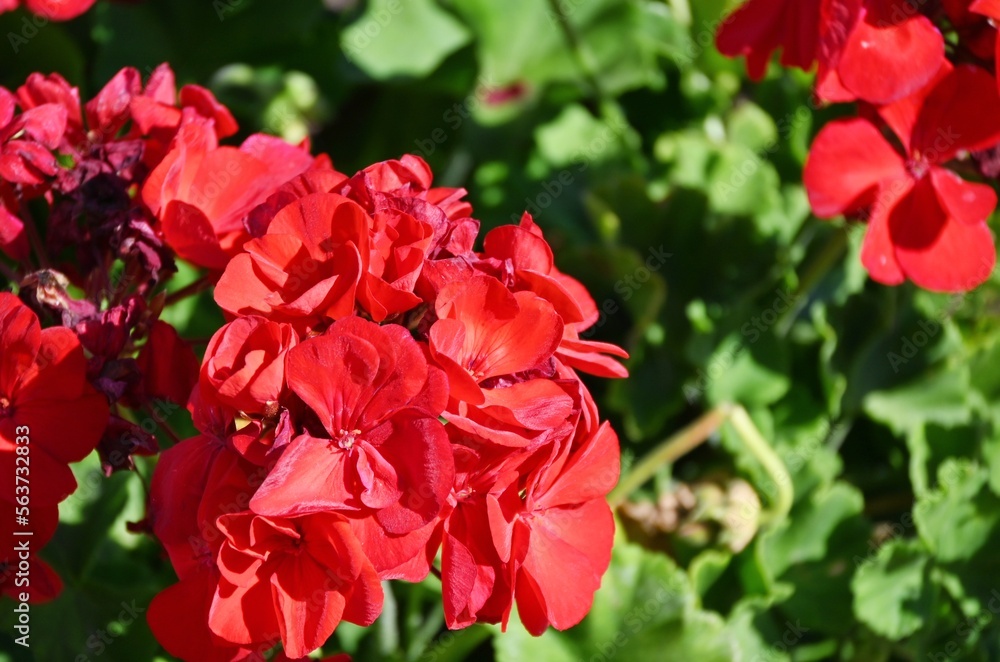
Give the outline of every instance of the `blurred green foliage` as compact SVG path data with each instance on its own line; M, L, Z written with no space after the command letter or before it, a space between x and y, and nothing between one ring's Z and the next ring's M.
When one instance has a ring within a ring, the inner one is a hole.
M326 648L367 660L796 660L998 660L1000 656L1000 433L1000 278L965 296L946 296L870 283L857 258L863 227L811 218L800 177L812 135L838 111L813 107L808 76L776 69L760 85L747 82L741 63L723 59L711 44L725 0L337 0L151 0L135 3L103 3L74 23L43 26L3 62L0 84L16 87L31 71L59 71L90 96L122 65L146 71L168 60L182 81L208 84L235 113L245 134L265 130L298 141L307 136L345 172L410 151L428 159L443 185L465 186L485 227L516 221L525 208L534 214L554 246L559 266L588 285L604 313L592 337L622 344L631 354L629 380L591 386L621 436L626 469L703 412L727 402L742 403L787 468L796 497L792 511L737 550L724 535L742 516L736 501L729 519L709 525L701 502L679 506L684 486L748 481L766 502L776 487L728 426L632 496L657 512L643 546L620 531L614 558L590 616L577 628L532 639L514 621L506 634L485 625L450 634L443 629L437 579L417 586L393 586L383 617L369 630L342 625ZM151 461L136 474L94 480L92 463L78 466L83 489L62 508L64 524L45 554L67 582L60 601L33 609L33 658L11 643L8 609L0 617L1 660L148 660L164 656L140 617L125 624L123 605L142 610L173 574L154 542L126 531L126 521L140 520ZM205 339L222 321L208 293L166 313L187 338ZM24 33L26 13L0 15L0 34ZM190 432L181 412L174 426Z

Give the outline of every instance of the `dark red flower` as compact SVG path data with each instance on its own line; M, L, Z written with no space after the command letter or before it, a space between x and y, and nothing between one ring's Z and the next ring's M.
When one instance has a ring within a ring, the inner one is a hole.
M0 88L0 177L9 182L16 184L35 186L44 184L56 174L58 167L53 151L59 144L66 129L67 115L64 107L54 104L44 104L15 115L17 101L16 96L4 88Z
M137 357L137 366L142 375L143 394L148 398L154 398L169 401L182 406L188 402L191 392L198 380L198 360L189 344L182 339L171 325L161 320L156 320L150 328L147 341Z
M902 143L903 154L888 142L873 123L865 119L841 120L825 126L814 142L803 178L815 213L825 218L868 211L869 225L861 258L874 279L887 284L898 284L907 279L934 291L963 291L974 288L990 274L995 261L995 249L986 221L996 206L996 193L986 185L967 182L942 165L966 150L984 149L1000 142L1000 99L992 76L977 67L964 65L942 75L939 80L915 96L879 110L881 116Z

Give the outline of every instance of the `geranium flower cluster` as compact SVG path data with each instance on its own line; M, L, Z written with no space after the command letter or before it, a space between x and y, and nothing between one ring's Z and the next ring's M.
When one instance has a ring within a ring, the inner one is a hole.
M280 642L287 657L297 659L323 645L341 621L369 626L382 612L384 580L422 581L432 570L441 577L446 623L453 629L479 622L507 624L514 602L529 632L571 627L584 617L609 562L614 526L605 497L619 477L617 436L600 417L576 370L612 377L625 376L620 348L579 338L599 318L596 306L581 284L554 267L552 250L531 218L486 233L481 250L474 249L479 227L461 190L433 187L429 167L415 156L379 163L348 178L321 161L277 187L257 186L264 175L248 167L234 176L240 196L260 193L254 208L221 195L212 213L196 214L198 194L226 160L197 136L198 122L179 132L172 152L148 181L143 195L170 197L160 214L188 241L177 249L209 268L222 267L214 298L231 319L209 342L190 407L200 434L163 452L151 485L150 520L180 579L156 597L149 610L149 624L168 651L187 659L232 660L257 657Z
M894 286L908 280L933 291L954 292L971 290L990 276L996 260L994 242L986 222L998 205L993 183L1000 174L1000 105L996 69L1000 4L994 0L947 0L929 3L910 0L749 0L724 20L716 38L720 52L730 56L745 55L752 78L762 78L772 54L780 48L782 65L817 70L815 94L821 102L858 104L858 117L830 122L816 136L805 169L804 181L814 213L825 219L845 214L868 222L860 259L876 281Z
M32 550L38 552L56 529L56 505L77 488L68 466L98 448L105 473L133 468L134 454L152 455L159 449L154 433L168 412L184 406L198 377L198 361L193 351L159 315L171 301L164 288L175 271L175 251L166 243L161 221L139 195L149 176L172 150L176 135L191 122L210 125L213 139L236 132L232 116L203 88L187 85L178 92L169 66L155 68L144 86L138 70L122 69L89 103L81 103L79 91L58 75L34 74L15 92L0 87L0 269L19 295L4 294L0 303L0 458L6 476L13 477L18 466L31 477L27 485L6 479L2 501L13 509L30 507L25 527L34 530ZM27 588L33 601L54 597L61 585L54 573L38 571ZM6 545L0 560L0 584L5 592L20 593L12 552L14 545ZM256 149L277 139L260 136L247 141ZM297 150L309 164L308 150L281 144L281 150Z

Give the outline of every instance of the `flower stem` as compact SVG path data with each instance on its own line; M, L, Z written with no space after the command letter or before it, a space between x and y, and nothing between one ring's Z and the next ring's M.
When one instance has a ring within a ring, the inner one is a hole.
M168 306L195 295L211 287L212 283L208 275L203 275L196 280L184 287L168 295L164 301L164 307Z
M761 514L761 523L770 523L782 521L791 509L794 501L794 491L791 478L784 464L761 434L745 409L741 406L735 406L729 415L729 423L733 426L744 445L765 469L775 489L773 494L768 489L768 497L771 502L769 509Z
M707 413L667 440L633 467L609 496L609 504L615 509L622 505L631 494L653 477L663 465L674 462L704 442L727 422L731 424L745 447L758 461L766 471L774 488L766 490L771 506L761 517L762 522L772 523L782 521L791 509L794 499L794 491L791 479L783 463L756 427L745 409L741 405L723 404Z
M619 483L609 496L609 502L613 509L625 502L629 495L652 478L663 465L672 463L693 450L704 442L723 425L729 416L731 406L723 405L708 412L692 423L660 444L655 450L637 463Z

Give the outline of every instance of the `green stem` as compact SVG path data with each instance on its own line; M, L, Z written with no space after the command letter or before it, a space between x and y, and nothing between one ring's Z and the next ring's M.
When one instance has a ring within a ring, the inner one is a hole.
M636 490L653 477L663 465L670 464L690 452L705 441L723 425L730 415L730 405L723 405L707 413L680 431L663 442L651 453L638 462L619 483L609 496L609 502L612 508L617 508Z
M730 413L729 420L746 448L752 453L768 474L775 489L775 495L767 494L771 502L769 509L761 514L761 523L779 522L786 517L794 502L794 490L791 478L784 464L761 434L745 409L741 406L735 406Z
M195 295L211 287L212 283L207 275L203 275L192 283L168 295L164 301L164 307L168 306L182 300Z
M732 425L743 444L765 469L774 487L773 493L769 489L767 496L771 507L761 515L761 523L779 522L786 517L794 501L794 491L791 478L784 464L758 430L744 408L738 405L724 404L707 413L679 432L669 438L632 468L608 497L609 503L614 510L622 505L631 494L654 476L662 466L672 463L704 442L727 422Z
M795 303L779 318L776 329L779 338L787 335L795 318L805 305L807 296L812 290L842 258L848 245L848 231L838 229L822 248L819 253L810 263L801 275L798 285L793 296Z

